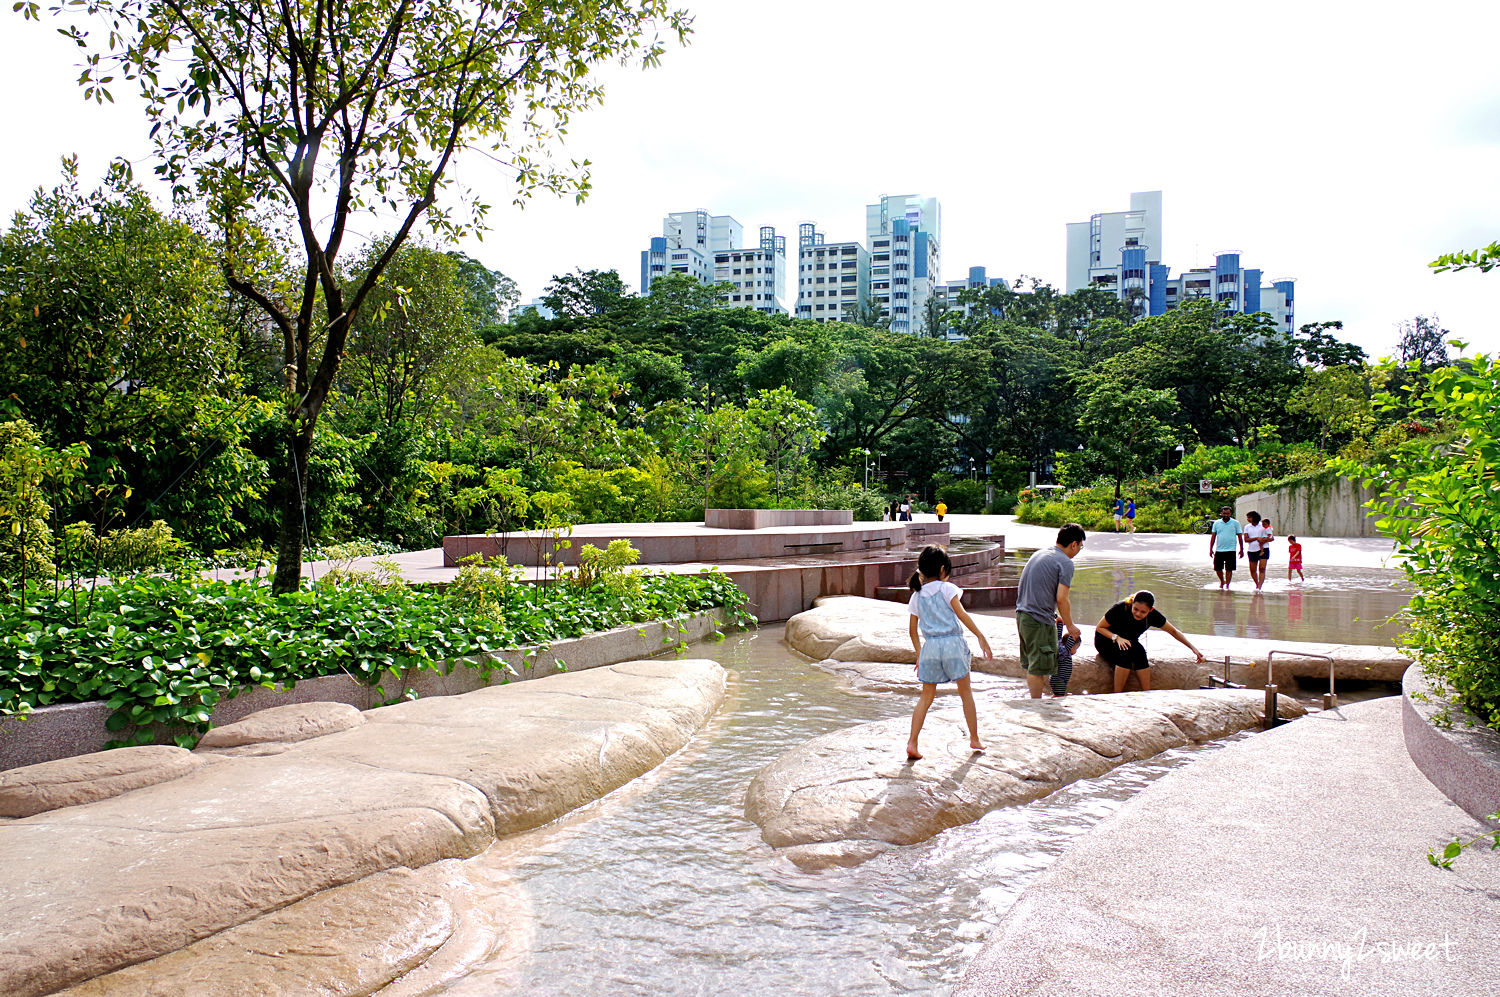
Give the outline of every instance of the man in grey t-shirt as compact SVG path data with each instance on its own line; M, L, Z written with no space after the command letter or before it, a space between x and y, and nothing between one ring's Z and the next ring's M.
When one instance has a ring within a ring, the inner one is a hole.
M1016 618L1021 650L1021 662L1027 673L1028 687L1032 698L1040 698L1058 667L1056 621L1060 618L1069 636L1077 641L1081 634L1072 619L1069 591L1074 572L1072 560L1083 547L1086 534L1080 524L1070 523L1059 530L1055 547L1035 553L1026 563L1018 584Z

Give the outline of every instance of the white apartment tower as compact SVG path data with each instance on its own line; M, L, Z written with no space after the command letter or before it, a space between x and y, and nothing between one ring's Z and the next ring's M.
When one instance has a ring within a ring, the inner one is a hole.
M857 307L870 295L870 253L858 242L826 243L824 234L817 231L814 223L809 222L799 225L798 284L796 316L820 322L840 321L852 323Z
M1099 286L1120 292L1122 261L1127 250L1143 250L1145 267L1162 263L1162 191L1131 193L1129 210L1094 214L1088 222L1067 223L1066 292L1071 293L1090 286Z
M714 278L713 256L717 251L732 249L740 244L743 234L742 225L730 216L712 214L700 209L695 211L670 213L663 219L663 236L652 238L648 249L641 254L641 294L649 294L651 282L655 277L667 272L687 273L706 283L712 283Z
M786 293L786 236L777 236L773 226L761 226L758 245L753 248L732 248L720 249L714 253L714 281L720 283L727 282L734 286L728 295L727 307L747 307L770 314L787 314L789 310L784 304Z
M936 198L919 198L913 195L882 196L878 203L867 205L867 238L871 258L870 269L871 294L880 301L890 319L890 329L903 332L923 332L926 301L935 294L940 284L940 254L941 228L940 207Z

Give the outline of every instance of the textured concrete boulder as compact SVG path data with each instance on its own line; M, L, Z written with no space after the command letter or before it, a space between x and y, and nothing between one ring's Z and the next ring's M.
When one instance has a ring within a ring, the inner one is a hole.
M635 661L437 700L420 700L369 711L360 727L292 743L275 756L193 758L197 768L181 778L121 796L0 824L0 910L0 995L38 997L210 939L246 938L252 951L323 949L317 920L277 922L303 902L383 873L476 855L502 834L537 826L630 782L677 749L715 712L724 695L725 673L715 661ZM276 986L276 960L263 966L269 977L240 989L136 990L121 993L370 993L379 987ZM443 918L411 914L427 928L411 928L396 947L418 960ZM335 934L358 927L356 914L327 914ZM308 970L308 980L342 973L326 958ZM403 910L427 909L419 898L390 903ZM198 951L235 952L210 940Z
M913 664L825 659L816 663L816 667L842 679L852 692L869 695L893 693L915 695L922 691ZM1028 696L1026 683L1017 676L1001 676L976 671L971 673L971 687L975 693L1005 697ZM956 696L957 686L951 683L938 686L938 697Z
M1278 650L1272 676L1279 686L1294 687L1296 677L1327 679L1329 662L1299 655L1324 655L1332 659L1335 678L1398 682L1411 661L1394 647L1266 640L1188 634L1209 661L1200 666L1189 650L1161 631L1151 631L1146 637L1154 689L1196 689L1206 685L1209 674L1223 675L1222 658L1227 655L1244 663L1232 666L1231 679L1250 688L1266 685L1269 652ZM788 620L785 639L797 650L815 660L864 661L912 664L915 660L908 632L906 606L854 596L817 599L814 608ZM976 615L974 619L986 636L995 656L991 664L978 657L977 639L965 632L975 656L973 669L1021 678L1019 640L1013 618ZM1092 626L1080 625L1082 644L1075 657L1069 692L1113 692L1113 669L1094 659Z
M785 753L756 776L746 793L746 817L761 827L763 839L803 868L854 864L890 846L920 842L949 827L972 822L992 810L1042 797L1070 782L1100 775L1118 765L1260 724L1264 695L1248 691L1164 691L1048 700L981 700L981 733L987 750L973 754L958 710L933 711L923 732L923 759L909 763L904 748L910 718L897 717L827 734ZM1282 696L1282 715L1301 715L1303 707Z
M41 763L0 772L0 817L19 818L106 799L135 790L180 778L194 771L204 762L181 747L154 745L127 748Z
M334 702L314 702L269 708L251 714L236 722L211 729L199 742L198 749L204 751L294 743L351 729L366 723L363 714L351 705Z

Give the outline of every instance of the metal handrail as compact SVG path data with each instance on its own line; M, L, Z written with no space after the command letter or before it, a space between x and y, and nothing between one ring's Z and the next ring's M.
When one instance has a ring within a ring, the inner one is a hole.
M1267 656L1267 684L1273 684L1273 658L1277 655L1319 659L1327 662L1329 667L1328 680L1328 691L1324 697L1324 709L1333 709L1337 706L1335 683L1334 659L1330 655L1279 649L1272 649Z

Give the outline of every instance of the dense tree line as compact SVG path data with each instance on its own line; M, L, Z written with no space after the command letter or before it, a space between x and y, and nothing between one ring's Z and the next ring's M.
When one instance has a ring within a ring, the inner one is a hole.
M200 550L278 543L277 481L290 472L298 486L302 536L316 544L359 537L423 547L450 533L589 519L699 518L705 505L849 504L872 516L890 494L949 495L972 507L983 490L957 488L968 477L1013 494L1035 473L1043 480L1120 482L1158 471L1201 446L1249 449L1270 440L1358 456L1378 422L1370 397L1404 375L1368 364L1361 350L1339 340L1337 323L1310 324L1289 338L1260 316L1226 314L1206 300L1132 323L1124 305L1099 290L1063 294L1040 282L968 292L946 319L954 338L913 337L872 325L821 323L720 306L717 291L679 274L660 279L649 298L629 294L616 272L582 271L555 277L543 298L555 315L511 311L518 294L508 277L465 254L410 240L388 258L352 328L304 470L281 427L290 390L278 330L233 294L194 223L159 210L121 174L84 193L70 165L57 189L40 192L0 239L0 395L7 419L29 424L36 467L79 445L87 455L79 471L52 477L45 508L55 528L85 520L96 533L161 521ZM1413 321L1402 344L1430 369L1447 357L1435 318ZM384 251L380 240L342 262L340 280L356 284Z

